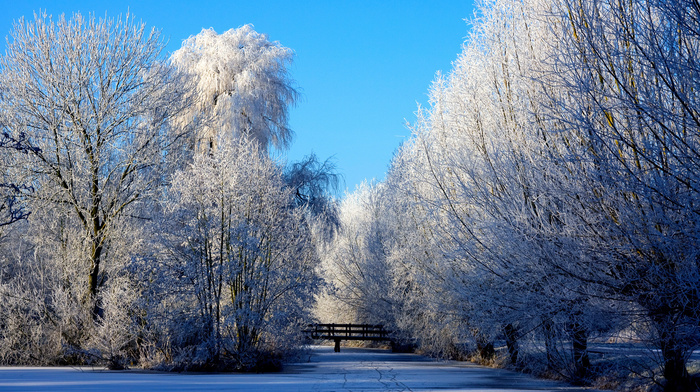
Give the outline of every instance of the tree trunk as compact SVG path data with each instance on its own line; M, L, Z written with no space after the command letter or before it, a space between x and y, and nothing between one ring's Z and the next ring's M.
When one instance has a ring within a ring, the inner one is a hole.
M665 392L695 391L696 387L693 383L686 367L686 361L681 350L676 348L662 348L662 352L664 359L664 367L663 374L666 381L664 387Z
M519 353L519 347L517 339L517 328L513 324L509 324L505 326L504 331L506 340L506 344L510 359L511 364L517 364Z
M697 390L686 368L686 358L684 349L676 336L675 323L669 319L674 316L665 314L664 315L655 317L656 325L660 339L659 344L663 358L663 375L665 380L664 389L665 392L670 392L693 391Z
M103 317L103 309L98 298L98 281L100 269L101 258L103 251L103 246L99 238L95 238L93 241L93 247L91 265L88 282L89 290L89 300L92 302L93 306L92 312L93 320L97 321Z
M556 351L554 341L554 327L552 322L549 318L542 321L542 325L545 342L546 355L548 367L551 369L555 369L555 353Z
M574 372L574 378L580 380L584 379L587 377L590 366L590 361L587 349L587 341L588 333L584 326L577 322L573 322L571 326L572 342L573 356L575 369Z
M664 391L669 392L692 391L698 390L686 367L687 357L696 341L694 335L687 335L688 331L682 330L686 315L678 310L683 308L674 301L674 293L665 295L650 295L642 296L639 302L646 308L657 334L656 346L660 349L663 359ZM694 318L695 314L690 316Z
M495 349L493 343L480 334L479 333L476 337L477 350L482 361L491 361L495 356Z
M90 299L93 304L92 316L95 321L103 317L103 310L98 297L98 281L103 250L104 242L103 222L100 218L100 214L101 194L99 176L99 165L96 160L93 146L88 143L85 149L91 163L92 169L91 194L91 206L89 218L92 241L91 268L89 278L89 289ZM89 140L86 136L85 143Z

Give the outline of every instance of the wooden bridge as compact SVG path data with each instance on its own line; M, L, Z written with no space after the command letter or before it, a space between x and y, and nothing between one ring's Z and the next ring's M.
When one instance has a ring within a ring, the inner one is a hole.
M312 339L326 339L335 341L335 352L340 352L340 340L346 340L384 341L391 341L388 331L384 329L383 325L379 324L375 325L367 324L309 324L303 332Z

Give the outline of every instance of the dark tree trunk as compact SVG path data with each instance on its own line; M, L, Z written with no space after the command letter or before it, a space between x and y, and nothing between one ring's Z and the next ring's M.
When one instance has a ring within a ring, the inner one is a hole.
M88 284L89 284L89 295L93 305L92 315L95 321L103 318L103 310L98 295L100 266L104 249L104 222L100 216L100 207L102 199L99 177L99 165L95 160L95 149L92 145L88 144L86 148L86 152L92 165L91 202L91 206L88 224L91 225L90 230L92 241L91 267Z
M545 342L546 355L548 367L551 369L555 369L555 353L556 351L554 341L554 325L550 319L545 319L547 320L543 320L542 325Z
M100 239L93 239L93 251L88 283L89 287L89 298L93 305L92 313L93 319L96 321L102 318L103 314L103 309L98 297L98 282L100 269L100 265L103 251L103 246Z
M687 357L695 343L695 338L691 333L690 337L682 326L687 315L678 310L684 308L674 301L674 295L650 295L642 297L640 303L644 304L657 332L657 346L660 350L663 358L664 392L697 391L698 387L694 382L687 370ZM692 319L696 319L695 315L690 314Z
M664 367L663 374L665 379L664 392L670 392L693 391L697 390L697 386L692 381L686 367L686 361L681 351L677 349L662 349L662 353L664 358Z
M588 332L584 326L577 322L573 322L571 326L572 342L573 356L575 369L574 373L574 377L579 380L584 379L587 377L590 366L590 361L587 349L587 342Z
M511 364L517 364L519 353L519 347L517 339L518 330L513 324L509 324L504 327L504 331L506 340L506 344L510 359Z
M476 341L477 349L478 353L482 360L486 361L490 361L494 358L496 353L493 343L488 340L482 335L477 335Z
M678 340L675 329L675 323L668 320L672 315L656 316L656 322L660 340L659 344L663 358L663 375L665 380L664 389L665 392L695 391L697 388L689 374L686 367L686 351L683 346Z

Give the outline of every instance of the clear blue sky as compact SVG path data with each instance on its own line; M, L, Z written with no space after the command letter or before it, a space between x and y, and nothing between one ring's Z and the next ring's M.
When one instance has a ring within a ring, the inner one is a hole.
M461 45L470 27L465 20L473 18L473 0L340 1L328 0L295 1L213 0L136 1L102 0L70 1L0 0L0 36L7 37L14 21L23 16L33 19L33 11L42 9L55 17L63 13L68 16L75 11L111 17L129 11L149 26L156 27L169 42L165 55L179 48L183 40L211 26L219 33L251 22L257 32L269 34L270 39L294 50L296 54L291 73L303 97L290 114L290 124L296 135L292 146L286 155L291 162L313 152L322 159L334 156L339 172L345 177L345 186L351 191L365 179L383 179L394 151L410 133L405 121L413 122L417 103L426 104L428 89L438 70L448 72L461 49ZM5 39L0 44L0 52L5 53Z

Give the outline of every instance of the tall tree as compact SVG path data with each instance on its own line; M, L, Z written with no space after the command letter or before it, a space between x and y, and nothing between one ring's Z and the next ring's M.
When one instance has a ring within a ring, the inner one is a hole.
M155 29L148 31L143 23L134 22L132 15L115 19L97 19L93 16L85 18L77 12L70 19L60 16L56 22L45 14L36 14L33 21L20 20L14 26L6 53L0 60L0 84L3 90L0 107L6 115L6 126L12 136L25 134L32 145L38 147L29 151L25 175L32 178L39 188L35 196L53 204L67 207L68 218L82 228L82 240L87 244L83 257L88 265L84 301L93 304L94 318L100 313L98 294L106 276L101 274L111 239L118 234L114 229L118 220L129 215L137 202L148 196L161 182L160 170L169 147L181 136L168 127L169 119L188 102L179 89L185 86L177 80L177 74L158 57L164 45Z
M212 154L198 154L192 165L174 175L167 220L173 224L165 237L168 257L166 275L175 279L165 284L176 287L172 293L183 292L177 303L196 304L184 312L197 321L195 348L198 353L192 360L202 366L243 369L254 367L274 352L279 353L295 346L294 341L303 325L313 294L319 283L315 272L317 257L304 209L293 207L294 191L285 184L280 166L259 151L258 142L242 139L231 141L223 137Z
M699 153L700 128L698 86L700 70L698 66L699 4L685 1L606 1L563 1L560 12L567 19L561 39L570 49L554 63L560 73L555 82L570 94L557 96L556 104L570 114L567 118L569 138L578 142L567 145L568 155L576 158L584 169L580 174L589 184L579 192L579 204L585 208L579 227L580 235L600 238L600 246L594 248L601 263L593 263L589 271L598 273L588 277L619 297L636 304L644 312L637 323L647 325L653 333L645 336L662 354L662 378L658 378L668 392L696 389L686 367L688 356L700 343L700 308L697 241L700 227L697 205L700 200Z
M388 294L390 283L388 279L389 271L385 262L386 255L384 251L382 223L378 217L381 212L381 185L375 187L364 182L351 194L347 195L340 208L340 225L338 232L328 248L323 253L323 261L326 278L330 284L334 298L353 309L355 314L332 315L336 318L341 317L348 322L377 323L389 324L391 315ZM336 322L337 319L330 319L329 322Z
M401 171L410 179L405 196L426 213L430 234L439 239L433 248L439 257L435 263L417 265L444 283L446 297L456 299L454 312L481 330L496 326L510 341L517 333L516 319L523 331L537 331L544 340L551 369L584 380L588 371L587 338L591 331L610 333L639 326L638 334L661 352L661 371L653 377L668 390L694 389L684 362L698 343L697 208L697 30L697 5L690 2L612 1L513 2L508 0L487 4L451 74L437 81L431 94L431 107L417 123L416 134L399 162L418 162ZM571 347L563 351L556 348L568 339Z
M198 149L206 151L216 143L221 132L232 137L245 137L259 143L264 153L270 145L280 149L288 147L294 133L287 125L288 107L296 101L297 93L294 89L287 69L294 52L276 42L270 42L267 35L255 32L250 24L236 29L231 29L219 35L212 29L204 29L198 34L185 40L182 47L171 55L171 60L178 68L191 74L196 80L197 104L184 114L181 120L188 123L193 122L199 123Z

